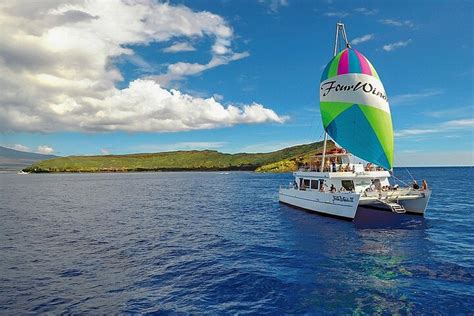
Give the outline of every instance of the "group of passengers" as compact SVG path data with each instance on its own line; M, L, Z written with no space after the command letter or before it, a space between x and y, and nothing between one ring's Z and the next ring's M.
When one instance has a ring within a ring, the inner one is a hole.
M353 189L346 189L343 185L338 191L337 188L333 185L335 184L331 184L330 189L329 187L329 191L330 193L334 193L341 192L339 193L350 192L350 193L354 192ZM328 186L325 184L320 187L320 192L325 192L325 190L324 186Z
M398 190L400 186L397 184L393 185L388 185L380 186L380 182L376 183L373 179L370 186L367 189L366 187L365 192L369 192L380 191L384 192L389 191L394 191ZM411 187L412 188L416 190L424 191L428 189L428 185L426 180L424 179L423 178L421 189L416 180L413 180Z
M337 164L336 160L331 160L327 159L323 170L321 167L321 163L319 160L315 163L310 166L306 163L302 166L304 170L309 170L319 172L323 171L332 172L355 172L354 165L351 166L350 163L345 164L347 165L341 164Z
M421 189L416 180L413 180L412 184L412 188L416 190L419 190L424 191L428 189L428 185L426 180L424 178L422 181Z
M385 170L381 167L375 165L369 162L365 167L365 171L382 171Z
M373 179L370 186L365 189L365 192L371 192L380 191L384 192L389 191L395 191L399 189L399 184L392 185L388 185L380 186L380 182L376 183ZM424 191L428 189L427 181L423 179L421 189L416 180L413 179L412 188L416 190ZM338 190L332 183L329 189L329 193L346 192L354 192L354 188L347 189L343 186ZM326 192L327 185L325 181L320 183L319 190L321 192ZM305 190L306 187L303 182L300 187L300 190ZM293 184L295 189L299 188L295 180Z

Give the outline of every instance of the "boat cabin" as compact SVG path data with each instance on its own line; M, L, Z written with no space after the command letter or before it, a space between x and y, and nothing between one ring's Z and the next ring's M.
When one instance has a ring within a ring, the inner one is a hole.
M312 190L322 192L352 192L361 193L369 191L381 190L390 187L389 179L390 175L388 171L369 163L365 166L361 163L352 163L350 154L343 149L337 148L325 154L325 158L324 169L322 166L322 154L315 155L310 164L306 164L294 173L295 180L293 185L295 189L302 190Z

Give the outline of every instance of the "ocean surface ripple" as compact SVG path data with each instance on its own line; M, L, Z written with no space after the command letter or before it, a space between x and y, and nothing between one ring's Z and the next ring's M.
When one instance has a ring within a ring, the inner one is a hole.
M278 203L278 187L292 180L291 174L259 174L248 172L121 173L109 174L46 174L32 175L0 174L0 314L48 313L99 314L128 313L155 313L228 314L239 313L282 314L415 313L467 314L474 311L474 241L473 168L410 168L410 173L417 179L425 178L434 191L425 218L362 209L353 223L305 212ZM398 178L410 179L404 169L395 169Z

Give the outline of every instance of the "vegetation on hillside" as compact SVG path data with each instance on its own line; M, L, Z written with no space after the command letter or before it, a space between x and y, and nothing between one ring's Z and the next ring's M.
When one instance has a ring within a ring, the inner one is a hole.
M188 171L195 170L199 171L222 170L256 170L260 172L282 172L294 170L296 166L293 162L322 150L322 142L296 146L268 153L246 153L228 154L210 150L196 151L180 151L157 153L134 154L124 155L82 156L71 156L45 160L34 164L24 170L28 172L119 172L142 171ZM271 166L275 163L277 167Z
M299 167L306 164L310 164L311 160L314 155L322 152L322 145L319 147L297 155L258 167L255 171L264 173L265 172L279 173L296 171ZM332 141L328 141L327 146L327 151L332 149L336 146Z

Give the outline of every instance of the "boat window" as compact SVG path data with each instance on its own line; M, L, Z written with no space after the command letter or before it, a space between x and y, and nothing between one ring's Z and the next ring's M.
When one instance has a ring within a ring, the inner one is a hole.
M369 180L360 180L356 182L356 185L359 186L370 186L372 182Z
M374 183L376 190L381 190L381 183L380 179L374 179L373 183Z
M305 188L309 188L310 186L310 180L308 179L304 179L304 186Z
M345 190L350 191L354 190L354 184L352 180L343 180L341 181L342 183L342 188L343 186Z
M317 190L318 188L318 181L316 180L311 180L311 189L313 189Z

